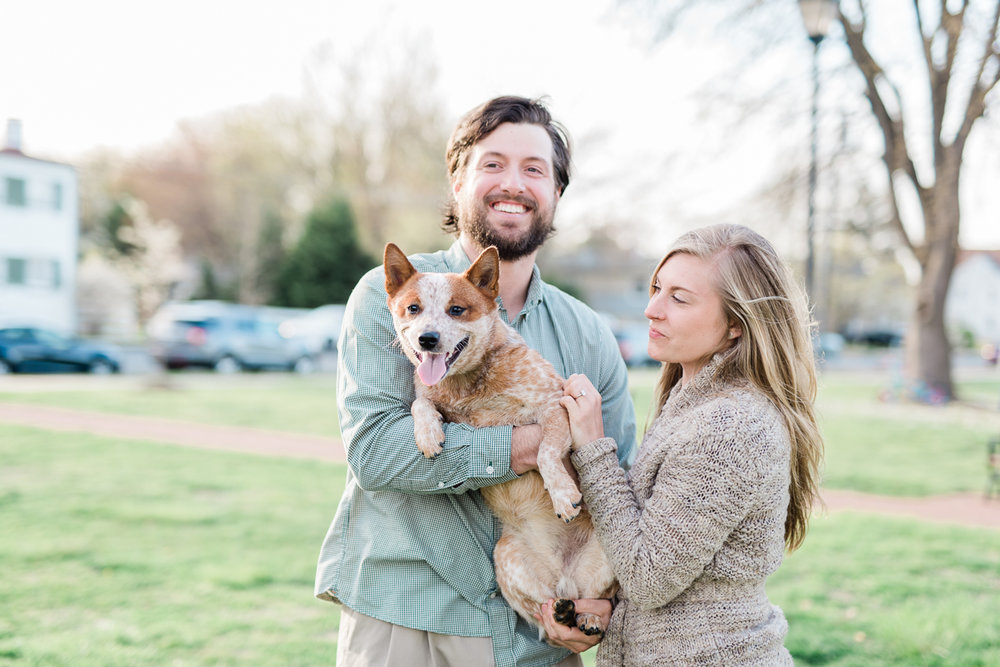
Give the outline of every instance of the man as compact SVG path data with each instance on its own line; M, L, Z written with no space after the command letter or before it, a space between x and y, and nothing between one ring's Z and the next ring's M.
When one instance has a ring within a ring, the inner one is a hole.
M534 468L541 433L540 426L474 428L461 424L446 424L444 451L434 459L425 459L416 448L409 409L414 397L412 365L393 342L396 336L386 301L383 270L378 267L362 278L348 302L339 344L338 407L349 467L345 491L320 553L315 595L343 604L338 642L338 666L394 665L517 666L580 665L579 657L539 640L537 631L520 619L499 594L492 564L492 552L501 528L484 503L478 488L507 481ZM627 373L611 331L592 310L542 281L534 257L552 231L555 208L569 181L570 153L565 133L538 101L502 96L471 111L454 131L446 154L453 196L443 228L459 236L449 250L409 258L419 271L463 272L486 246L496 245L501 259L499 306L503 317L564 376L585 373L601 392L606 433L621 443L620 460L628 462L635 446L634 408L627 390Z

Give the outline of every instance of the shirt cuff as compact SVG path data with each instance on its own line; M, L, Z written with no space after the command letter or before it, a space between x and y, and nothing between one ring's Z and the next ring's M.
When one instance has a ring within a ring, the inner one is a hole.
M510 446L513 428L509 426L489 427L474 429L463 424L461 427L468 430L468 443L470 450L468 477L474 478L510 481L518 476L510 470L511 459Z
M576 450L570 457L575 467L579 468L594 461L608 454L617 452L617 443L613 438L605 437L593 441Z

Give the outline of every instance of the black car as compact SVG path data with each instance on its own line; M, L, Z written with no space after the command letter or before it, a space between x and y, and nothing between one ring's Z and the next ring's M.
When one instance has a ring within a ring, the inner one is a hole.
M119 353L113 346L64 336L45 329L30 327L0 328L0 374L19 372L86 372L98 374L116 373L120 370Z

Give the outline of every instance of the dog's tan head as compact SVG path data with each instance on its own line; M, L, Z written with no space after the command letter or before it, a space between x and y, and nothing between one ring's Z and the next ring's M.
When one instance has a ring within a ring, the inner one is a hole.
M465 273L419 273L395 244L390 243L385 248L384 265L388 303L402 349L416 368L418 377L425 386L435 385L450 373L454 375L466 372L479 365L498 317L496 299L499 288L499 257L495 246L485 249Z

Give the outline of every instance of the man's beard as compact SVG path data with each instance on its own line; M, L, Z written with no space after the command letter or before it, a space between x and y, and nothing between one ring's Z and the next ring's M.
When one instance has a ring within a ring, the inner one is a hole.
M528 230L519 237L510 237L497 232L488 221L491 200L487 199L485 203L477 201L468 209L459 204L459 229L470 236L482 249L493 245L497 248L500 259L506 261L513 261L531 254L542 245L554 232L554 209L539 210L533 201L515 197L513 200L528 206L531 211L531 223ZM513 199L505 196L504 201Z

